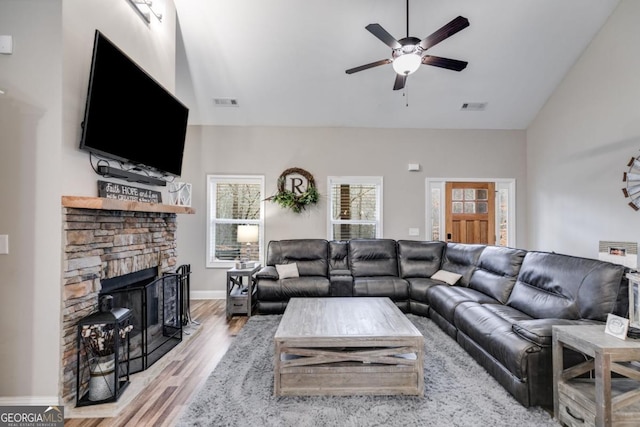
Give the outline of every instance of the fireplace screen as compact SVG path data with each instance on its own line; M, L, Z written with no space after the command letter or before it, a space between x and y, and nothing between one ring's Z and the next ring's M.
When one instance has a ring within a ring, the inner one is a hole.
M167 274L148 283L142 282L106 292L113 296L113 306L118 307L123 307L131 309L133 329L130 334L130 371L134 373L145 370L152 365L174 347L182 341L182 325L180 317L180 291L178 274Z

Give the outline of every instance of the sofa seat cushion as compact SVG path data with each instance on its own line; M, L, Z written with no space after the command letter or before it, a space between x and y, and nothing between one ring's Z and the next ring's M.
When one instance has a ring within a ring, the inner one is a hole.
M407 281L395 276L376 276L372 277L358 277L354 278L353 291L353 296L358 297L367 296L388 297L395 301L405 301L409 299L409 285Z
M529 374L527 370L527 358L530 353L541 352L541 347L522 337L513 331L512 325L517 321L531 319L527 315L509 307L498 304L481 304L470 302L466 302L458 305L455 311L454 322L459 331L475 342L516 377L522 380L526 380Z
M586 320L578 320L556 319L551 318L549 319L537 319L517 321L517 322L513 324L513 330L522 337L542 347L551 347L552 343L552 328L554 325L561 326L581 325L590 324L602 324L601 322Z
M409 284L410 299L416 301L428 303L427 290L433 286L442 285L441 282L437 282L429 278L408 278L404 280L406 280Z
M280 301L295 297L326 297L330 296L330 282L328 278L320 276L304 276L306 277L291 278L276 280L260 280L258 286L258 300L269 301Z
M432 287L426 291L428 301L432 309L436 311L439 315L452 324L454 323L454 313L457 306L461 303L465 302L488 303L499 303L496 300L476 290L464 287L455 286L451 286L444 284L439 284Z

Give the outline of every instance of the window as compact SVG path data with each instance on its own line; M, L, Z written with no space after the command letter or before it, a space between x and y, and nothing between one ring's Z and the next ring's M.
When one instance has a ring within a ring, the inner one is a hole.
M329 220L328 231L330 240L346 240L358 238L382 238L382 177L329 177L328 187L330 192L329 211Z
M264 258L262 253L264 230L264 176L235 176L207 175L208 208L207 253L207 267L222 267L227 268L233 266L236 260L251 261L260 261ZM239 226L251 226L242 228L239 235Z

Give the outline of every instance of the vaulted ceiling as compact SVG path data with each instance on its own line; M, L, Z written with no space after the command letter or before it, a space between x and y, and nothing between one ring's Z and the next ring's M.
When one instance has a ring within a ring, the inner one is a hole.
M378 23L398 40L407 36L406 0L323 0L314 2L298 0L175 0L178 17L177 95L190 107L191 124L232 125L475 129L526 129L566 74L604 24L620 0L413 0L409 2L409 35L423 39L459 15L468 18L470 26L431 48L426 53L469 62L467 68L460 72L424 65L409 77L404 90L392 91L395 75L391 63L348 75L344 70L392 56L391 49L365 29L368 24ZM467 111L460 109L464 103L486 103L485 111ZM236 106L224 105L230 100L238 101ZM215 98L224 100L222 105L216 105Z

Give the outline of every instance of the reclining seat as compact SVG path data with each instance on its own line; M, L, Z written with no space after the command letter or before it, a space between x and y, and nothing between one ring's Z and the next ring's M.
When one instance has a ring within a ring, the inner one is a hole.
M625 315L627 308L624 296L628 291L628 284L625 278L626 267L601 261L552 253L527 252L515 284L505 305L473 302L465 302L458 305L455 311L454 324L458 328L457 341L468 352L521 403L526 406L552 406L553 402L551 347L553 325L589 324L606 321L607 313Z
M399 240L397 245L400 277L404 279L409 283L410 301L410 312L417 315L428 316L429 306L426 291L432 286L443 283L430 277L439 270L442 260L446 243L441 241L423 241Z
M463 275L454 286L442 284L436 288L428 291L428 297L431 305L430 316L434 322L455 339L457 330L454 324L454 314L457 306L464 302L500 304L505 304L514 286L526 252L524 250L498 246L464 245L449 243L446 250L446 261L441 268L446 271L453 270ZM470 278L466 280L468 271L472 272Z
M267 250L267 258L266 265L256 275L257 297L257 308L259 314L278 314L283 313L290 298L295 297L330 297L330 281L328 277L328 241L321 239L297 239L294 240L270 241ZM294 264L297 271L297 277L280 277L277 267Z
M353 297L360 297L372 296L379 297L388 297L404 312L409 311L409 287L408 282L398 276L397 247L396 241L391 239L355 239L349 241L349 262L353 279Z

